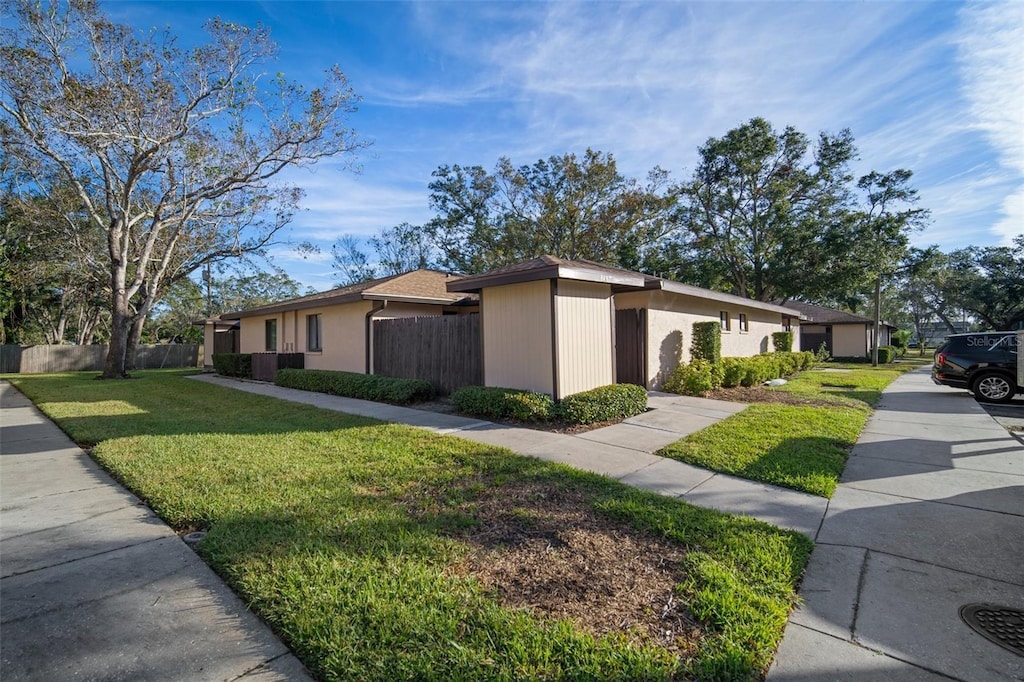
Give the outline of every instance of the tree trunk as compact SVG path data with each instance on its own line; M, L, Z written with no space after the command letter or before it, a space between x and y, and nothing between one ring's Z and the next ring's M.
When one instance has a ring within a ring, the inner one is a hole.
M115 262L111 267L111 324L109 348L101 378L106 379L128 378L125 363L126 354L130 329L130 316L125 285L125 271Z
M145 317L140 317L134 321L131 325L126 348L125 361L125 371L134 371L136 367L135 361L137 348L140 343L145 321Z

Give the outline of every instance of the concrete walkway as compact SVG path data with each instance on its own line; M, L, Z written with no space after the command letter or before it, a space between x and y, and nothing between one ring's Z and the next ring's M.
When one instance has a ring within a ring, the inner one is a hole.
M627 484L683 500L696 505L754 517L779 527L793 529L814 538L827 506L827 500L816 496L724 475L651 454L659 449L744 409L743 404L653 392L649 400L650 411L614 425L574 435L563 434L493 423L476 419L280 387L266 383L246 381L205 374L189 378L234 389L343 412L427 428L434 431L488 444L506 447L518 453L565 464L615 478Z
M0 678L5 682L24 680L243 680L247 682L310 679L296 658L183 541L142 503L116 483L10 384L0 381L0 636Z
M967 627L958 616L961 605L983 602L1024 610L1024 447L982 410L966 392L933 385L925 369L906 374L889 386L850 457L839 486L828 507L801 589L804 605L793 613L768 679L773 682L823 680L968 680L973 681L1024 680L1024 658L992 643Z

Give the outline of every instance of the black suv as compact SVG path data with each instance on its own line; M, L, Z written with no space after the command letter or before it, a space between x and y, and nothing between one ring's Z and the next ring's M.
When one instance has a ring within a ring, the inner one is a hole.
M1002 403L1010 402L1016 393L1024 391L1024 387L1017 385L1017 371L1019 354L1017 333L1013 332L987 332L949 335L935 353L931 379L937 384L969 389L979 401Z

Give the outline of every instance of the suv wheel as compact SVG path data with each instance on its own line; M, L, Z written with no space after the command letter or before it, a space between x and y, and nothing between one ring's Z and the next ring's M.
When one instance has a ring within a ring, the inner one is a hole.
M1001 374L993 373L983 373L976 377L972 383L971 388L977 401L999 403L1007 403L1011 401L1015 392L1015 387L1009 378Z

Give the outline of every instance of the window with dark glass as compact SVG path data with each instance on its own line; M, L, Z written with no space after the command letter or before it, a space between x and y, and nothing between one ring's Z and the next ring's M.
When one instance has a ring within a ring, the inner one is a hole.
M730 324L730 319L728 311L720 311L720 322L722 331L730 331L731 327Z
M277 319L270 319L265 321L265 350L268 352L276 352L277 348Z
M743 313L739 313L739 332L748 332L749 330L747 315Z
M321 321L321 314L315 314L306 316L307 326L307 351L322 351Z

